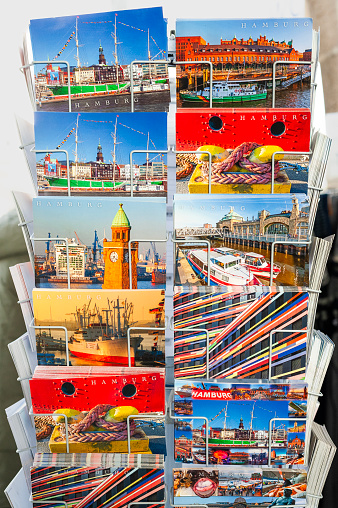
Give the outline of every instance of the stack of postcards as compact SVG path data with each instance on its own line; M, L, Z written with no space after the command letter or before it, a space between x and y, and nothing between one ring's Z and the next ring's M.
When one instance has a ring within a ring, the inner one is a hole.
M9 345L25 398L7 410L23 469L5 490L12 508L68 506L74 508L148 506L157 507L205 505L242 508L290 505L316 507L336 449L325 428L314 423L321 388L334 349L331 339L314 328L317 301L333 238L313 238L313 229L331 141L313 123L319 39L310 19L177 20L176 50L168 48L167 27L160 7L31 21L22 52L23 69L34 111L34 128L18 118L20 138L37 195L13 193L31 262L10 268L28 332ZM175 136L175 148L168 148L168 140ZM176 85L176 101L170 101L171 93ZM168 77L169 66L177 75Z

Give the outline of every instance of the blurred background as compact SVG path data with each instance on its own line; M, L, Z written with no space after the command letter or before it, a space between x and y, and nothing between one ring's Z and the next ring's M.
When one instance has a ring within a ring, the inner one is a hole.
M1 69L0 92L1 102L0 173L0 379L0 508L9 507L3 490L19 470L20 466L14 443L3 409L22 398L21 388L6 345L24 333L24 326L14 287L12 283L8 267L28 260L24 242L14 207L11 190L34 193L23 152L19 148L20 142L15 119L16 114L33 124L33 114L23 75L19 69L21 64L19 50L22 45L23 34L28 30L29 19L80 14L94 12L157 6L162 4L154 0L145 0L141 2L134 0L101 0L98 5L88 0L48 2L39 0L27 2L7 2L3 9L0 24ZM338 106L338 2L330 0L243 0L236 2L213 0L207 3L187 0L183 3L178 0L163 0L164 16L168 18L168 32L175 28L175 18L196 18L200 19L225 18L312 17L315 29L320 28L321 49L320 56L322 83L319 75L316 123L333 139L325 183L325 191L321 200L315 230L316 235L322 237L336 233L338 220ZM316 327L326 333L337 343L338 339L338 243L332 251L318 307ZM334 394L338 386L338 349L332 361L323 389L323 395L316 422L325 424L334 442L338 445L338 403ZM335 496L335 479L338 474L338 458L336 458L325 488L321 508L334 508L337 504Z

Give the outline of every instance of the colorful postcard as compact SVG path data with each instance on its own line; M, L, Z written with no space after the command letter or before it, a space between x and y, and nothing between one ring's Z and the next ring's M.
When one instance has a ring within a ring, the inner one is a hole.
M272 192L272 180L273 178L273 193L307 192L308 175L309 171L310 111L302 109L257 109L213 109L207 111L202 109L188 110L179 110L176 116L176 148L178 152L176 156L176 188L178 193L198 194L202 193L247 194L267 194ZM274 156L273 177L272 177L272 160Z
M167 59L167 27L161 7L149 8L30 20L30 37L34 61L46 62L34 66L34 82L36 102L38 110L51 111L68 111L69 89L70 84L71 106L73 111L101 112L114 111L131 111L131 83L133 78L133 86L135 110L142 111L167 111L170 100Z
M128 453L147 454L165 454L164 410L165 404L164 369L99 367L85 368L61 367L53 371L48 367L39 366L30 382L38 452L55 453Z
M33 303L36 329L36 347L39 365L58 366L68 364L74 366L84 365L129 366L165 366L165 347L164 332L157 329L164 326L164 290L101 290L33 289Z
M220 469L214 470L210 467L187 469L173 469L174 483L174 501L181 504L182 502L194 504L201 498L200 502L204 504L222 503L221 505L229 508L234 506L234 501L238 498L247 505L266 507L271 505L274 501L278 500L280 504L304 505L306 501L307 477L307 472L303 470L271 469L235 466L230 469Z
M156 465L146 466L140 466L136 463L134 467L91 467L87 465L68 467L57 466L45 467L32 467L31 472L32 496L35 506L42 508L47 504L55 506L62 503L66 503L74 508L99 507L106 508L110 507L121 508L133 504L137 507L139 502L146 502L154 508L164 508L164 469ZM53 485L57 485L57 489L53 493L51 501L51 489Z
M177 19L176 24L176 58L178 62L189 62L177 66L177 107L208 107L211 93L214 106L229 107L272 107L273 64L279 62L276 66L276 107L310 108L311 84L312 36L312 19L308 18L257 19L214 19L202 20ZM212 66L212 87L210 81L210 62Z
M270 384L246 383L196 380L175 380L175 460L184 463L195 463L206 464L206 456L209 464L232 465L230 466L247 465L253 466L264 465L280 467L288 465L304 464L304 453L306 424L307 386L302 382L292 382L288 384ZM302 407L302 417L295 416L290 409L294 404Z
M36 287L45 288L68 287L68 271L71 288L114 289L164 289L166 281L166 198L126 197L97 197L89 198L72 196L54 198L42 197L33 199L35 259L35 271Z
M36 157L36 171L39 195L66 195L68 191L68 171L71 195L114 195L129 196L133 187L134 196L166 196L167 184L167 168L166 153L160 153L159 149L167 150L167 113L140 113L136 115L129 113L114 114L110 113L55 113L40 112L35 114L34 122ZM132 150L132 168L131 172L130 157ZM68 167L67 156L64 151L68 152Z
M190 290L176 290L174 297L174 355L175 377L179 379L192 379L204 376L208 378L226 378L281 379L298 378L305 375L307 346L308 295L305 289L293 287L258 287L226 288L214 287L194 287Z
M174 198L174 226L177 243L175 285L204 285L208 279L208 264L210 268L210 285L237 286L270 284L271 276L274 284L282 286L308 286L309 270L309 248L304 242L309 241L309 206L306 195L301 194L293 195L288 194L270 195L233 195L229 196L209 195L202 196L176 194Z

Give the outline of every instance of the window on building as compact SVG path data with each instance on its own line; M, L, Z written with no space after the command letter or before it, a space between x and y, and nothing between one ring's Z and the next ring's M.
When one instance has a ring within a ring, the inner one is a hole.
M288 228L285 224L277 223L273 223L275 224L271 224L265 228L265 233L268 234L288 234Z

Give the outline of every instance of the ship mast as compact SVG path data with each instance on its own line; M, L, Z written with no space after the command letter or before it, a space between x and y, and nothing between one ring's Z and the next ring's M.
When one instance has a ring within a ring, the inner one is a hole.
M74 154L75 158L75 169L76 173L75 174L75 178L77 178L78 168L78 131L79 117L80 115L78 114L77 116L75 134L75 150Z
M117 39L117 14L115 14L114 33L112 33L112 34L114 41L114 50L113 54L115 62L116 72L116 77L117 91L119 88L119 81L118 64L117 45L118 44Z
M119 297L117 297L117 301L116 306L114 304L114 308L116 308L117 312L117 334L119 338L122 335L121 330L121 320L120 309L123 309L123 307L119 305Z
M115 182L115 177L116 159L116 154L117 136L117 122L118 116L117 114L115 124L114 133L111 133L111 135L113 139L113 151L111 152L113 159L113 182Z
M256 402L257 401L254 401L251 413L250 428L250 429L249 441L251 441L252 434L252 430L253 418L257 418L253 416L254 414L254 410Z
M150 45L150 40L149 27L148 29L148 59L150 63L151 60ZM151 64L149 63L149 78L151 82Z
M227 412L228 406L228 402L227 400L226 407L224 409L224 421L223 430L224 434L223 435L223 439L225 439L225 433L227 426L226 428Z
M147 141L147 145L146 162L146 179L148 179L149 162L149 130L148 132Z
M75 29L76 27L75 33L76 51L76 59L78 70L78 81L80 85L81 79L81 68L80 70L81 65L79 55L79 50L78 31L78 15L76 18L76 24Z

